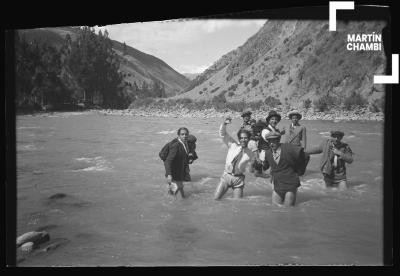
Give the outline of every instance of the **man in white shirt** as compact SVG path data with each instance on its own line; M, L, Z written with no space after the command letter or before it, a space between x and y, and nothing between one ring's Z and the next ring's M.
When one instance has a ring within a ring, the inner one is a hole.
M239 140L238 144L226 131L226 125L232 122L230 117L224 119L224 121L221 125L219 131L220 137L222 137L224 142L228 147L228 151L224 171L215 193L215 199L217 200L222 198L229 188L233 189L234 198L239 198L243 197L244 181L245 177L244 173L247 166L252 163L255 157L254 149L250 149L248 145L251 135L249 131L245 129L240 129L237 135Z

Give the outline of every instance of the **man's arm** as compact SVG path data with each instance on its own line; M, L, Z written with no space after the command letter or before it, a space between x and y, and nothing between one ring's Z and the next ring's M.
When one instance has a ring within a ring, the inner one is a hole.
M266 136L270 131L267 129L263 129L261 133L261 135L262 139L263 139L267 142Z
M306 133L306 129L304 126L302 130L301 145L304 149L305 150L306 150L307 140Z
M226 125L230 123L230 118L225 118L223 123L221 125L219 131L219 136L223 138L223 142L229 147L232 143L236 143L236 141L227 133L226 129Z
M305 151L306 153L310 155L313 154L318 154L323 152L323 146L325 142L324 140L322 143L321 141L321 144L317 146L315 146Z
M334 153L336 154L343 160L347 163L351 164L353 161L352 151L351 150L349 146L346 146L343 152L339 150L334 149Z
M176 156L178 151L178 146L176 142L175 144L171 145L170 144L169 152L165 161L164 162L165 169L167 178L167 182L170 183L172 180L172 164Z

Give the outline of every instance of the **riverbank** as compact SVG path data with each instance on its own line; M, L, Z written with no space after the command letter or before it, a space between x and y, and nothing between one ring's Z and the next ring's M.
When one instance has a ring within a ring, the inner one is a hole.
M240 118L241 114L242 113L229 110L225 112L214 110L216 109L195 110L191 110L187 108L177 109L172 110L151 108L141 108L135 109L113 110L109 109L95 110L91 110L104 115L137 116L148 117L169 117L176 118L180 117L199 118L221 118L226 116L230 116L233 118ZM318 112L311 109L307 109L299 110L302 115L302 120L317 120L346 121L360 120L375 121L384 121L384 112L379 112L375 113L368 110L368 108L360 108L352 111L342 110L333 110L325 112ZM252 117L258 119L265 119L268 113L267 111L259 110L253 112ZM282 116L282 118L287 118L288 111L277 110Z

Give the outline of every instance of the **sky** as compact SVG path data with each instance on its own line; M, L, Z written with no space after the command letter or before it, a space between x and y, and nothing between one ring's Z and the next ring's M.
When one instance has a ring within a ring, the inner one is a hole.
M110 38L126 44L145 53L149 54L161 59L174 69L180 73L189 73L196 74L201 73L226 53L242 45L263 26L266 20L255 19L251 20L247 19L208 19L204 20L192 19L187 19L183 20L178 20L158 21L135 23L129 23L101 26L102 27L95 26L96 31L107 29Z

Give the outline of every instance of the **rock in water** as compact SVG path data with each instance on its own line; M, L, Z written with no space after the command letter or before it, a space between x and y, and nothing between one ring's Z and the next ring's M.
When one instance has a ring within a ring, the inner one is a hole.
M32 242L27 242L23 244L22 243L21 250L28 253L30 253L34 248L34 243Z
M24 244L29 242L33 242L35 244L39 244L48 241L50 238L49 234L45 231L38 232L34 231L30 231L32 232L28 232L18 237L16 243L17 247L19 247Z

